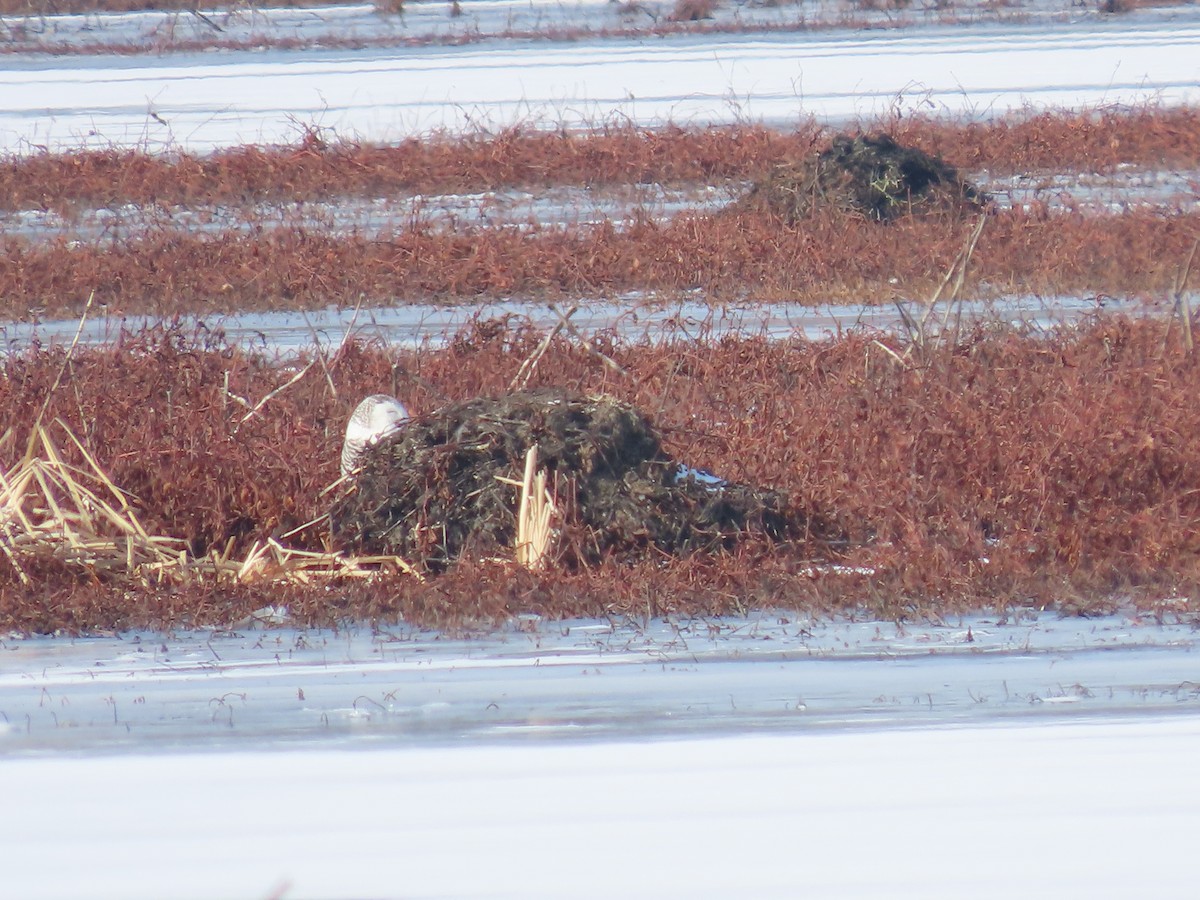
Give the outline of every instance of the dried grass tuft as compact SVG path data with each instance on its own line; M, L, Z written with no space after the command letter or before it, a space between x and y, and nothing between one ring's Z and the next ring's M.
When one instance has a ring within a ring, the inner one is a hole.
M547 486L546 470L537 468L537 444L527 451L518 509L515 557L518 564L532 571L538 571L545 567L551 549L553 533L551 522L557 508Z
M341 553L290 548L273 539L255 543L241 561L231 555L234 543L231 538L222 553L214 550L198 559L189 555L183 539L150 533L135 512L126 493L114 483L70 429L59 419L54 423L84 459L82 467L67 462L47 428L36 424L25 456L7 471L0 471L0 547L23 586L36 584L28 569L49 562L74 575L132 587L194 584L210 578L217 582L305 585L330 579L369 578L384 574L420 575L400 557L385 554L350 556Z
M33 584L26 568L30 562L51 560L70 570L96 577L120 576L138 583L158 581L187 563L182 540L149 534L131 507L124 492L116 486L68 427L59 420L55 423L84 458L83 468L67 464L46 427L37 424L25 455L15 466L0 474L0 546L24 585Z
M272 538L262 543L256 543L234 570L228 569L237 583L265 582L303 585L334 579L370 579L383 575L405 574L421 579L421 575L403 559L394 555L346 555L340 552L310 551L287 547Z

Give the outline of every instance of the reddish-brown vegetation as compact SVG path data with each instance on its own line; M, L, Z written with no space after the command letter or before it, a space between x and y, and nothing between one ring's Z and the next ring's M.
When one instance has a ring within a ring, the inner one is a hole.
M790 228L765 215L724 213L713 216L683 215L665 224L640 222L621 232L610 226L555 230L484 229L453 233L415 229L377 240L359 235L330 236L284 227L257 235L225 234L209 237L166 232L111 246L4 241L0 264L0 316L15 318L76 315L90 294L112 314L216 313L244 309L298 309L359 302L460 301L483 297L603 296L636 289L670 295L699 288L711 299L819 301L837 297L873 302L929 296L960 249L971 224L944 217L911 218L886 226L846 215L824 215ZM987 292L1148 294L1170 287L1200 230L1200 218L1193 215L1162 217L1147 211L1105 216L1009 211L990 216L974 254L966 290Z
M33 586L21 586L7 561L0 559L0 627L42 629L227 622L266 602L287 602L299 622L401 616L440 625L528 610L549 615L734 611L751 605L866 610L888 616L1034 602L1092 610L1125 599L1148 604L1166 597L1200 598L1200 366L1162 322L1109 318L1049 336L985 327L951 343L907 348L891 338L861 333L826 342L737 340L645 346L598 342L629 374L622 378L572 341L555 340L535 371L533 383L612 393L650 413L665 430L671 454L734 479L778 487L806 506L835 515L849 537L847 546L788 545L648 564L532 574L491 563L466 563L424 583L406 577L318 588L256 586L166 587L137 591L48 567ZM103 348L77 348L48 410L71 426L117 484L129 491L143 523L159 532L186 538L195 554L289 531L326 509L320 490L335 478L342 426L351 408L366 392L393 391L420 412L452 399L503 392L541 335L485 321L441 350L399 351L352 345L275 397L248 419L241 398L252 405L289 379L289 372L240 350L164 328ZM12 432L0 449L5 467L19 455L31 423L65 361L63 350L34 349L7 358L0 373L0 409ZM872 575L813 569L813 559L874 568ZM287 539L314 548L323 539L319 525Z
M303 201L348 196L383 197L396 193L470 191L555 184L672 183L755 179L780 161L802 157L827 146L833 134L812 121L789 134L752 126L706 129L609 127L586 133L513 129L494 136L408 140L394 146L361 145L326 139L310 129L295 146L271 149L240 147L205 156L112 150L14 157L0 161L0 209L52 209L69 212L74 206L232 204L266 201ZM886 132L901 143L942 158L965 174L985 168L998 173L1025 173L1044 169L1102 171L1124 162L1161 168L1200 166L1200 110L1143 108L1016 115L975 123L914 119L862 123L863 130Z
M718 0L676 0L674 5L668 17L668 21L677 22L696 22L711 19L719 4Z

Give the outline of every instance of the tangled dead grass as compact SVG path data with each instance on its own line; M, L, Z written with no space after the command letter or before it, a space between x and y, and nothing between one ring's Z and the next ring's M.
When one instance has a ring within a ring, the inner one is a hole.
M47 556L0 557L0 627L39 630L230 623L265 605L286 605L298 624L398 617L441 627L528 611L550 616L729 612L768 605L902 617L1037 603L1085 612L1128 601L1154 609L1166 601L1194 607L1200 598L1200 432L1200 367L1179 323L1108 317L1043 334L1003 325L983 325L919 346L897 336L854 332L826 341L732 339L629 345L605 334L592 337L593 349L617 362L626 378L564 334L549 343L529 383L609 396L653 413L670 455L739 482L773 485L802 508L829 511L846 541L817 549L812 543L749 541L712 553L638 560L609 555L581 568L504 566L468 557L423 582L406 574L280 582L211 577L137 584ZM255 401L279 390L305 363L272 361L225 344L218 336L164 328L125 337L110 347L80 347L68 364L63 349L35 348L5 357L0 368L0 410L12 429L0 459L10 489L50 386L66 372L46 407L45 421L67 423L79 444L56 432L55 447L65 469L118 512L125 508L86 462L85 449L147 535L178 536L194 565L214 555L241 565L271 541L309 553L330 552L328 529L307 523L326 512L345 420L361 395L383 391L402 397L418 415L477 396L501 396L545 336L513 322L481 322L442 349L390 350L352 343L277 394L250 420L227 393ZM121 529L108 536L125 552Z
M560 228L464 226L446 231L415 220L384 234L331 233L280 219L270 228L196 233L170 227L98 241L0 239L0 316L76 316L89 290L113 314L153 314L307 308L432 298L449 301L521 295L551 299L641 291L667 297L701 289L713 301L743 299L750 284L761 300L813 301L846 298L880 301L930 293L961 247L963 223L953 209L898 220L886 231L830 209L782 232L769 202L761 209L725 210L715 215L681 214L664 223L642 218L623 228L608 223ZM77 207L221 205L245 210L248 223L265 215L255 204L556 185L644 182L726 184L777 180L779 161L837 157L833 136L813 122L787 134L750 126L713 129L602 127L591 133L522 131L371 146L333 140L312 128L291 148L242 147L207 156L106 151L0 159L0 209L54 209L68 218ZM1169 289L1179 259L1200 233L1200 217L1181 210L1088 214L1037 205L995 213L978 246L966 290L977 292L1142 294ZM1030 172L1046 167L1101 171L1122 164L1200 166L1200 112L1150 108L1014 116L975 123L897 119L863 126L889 132L896 144L967 171ZM912 191L888 190L855 202L879 217L906 206ZM866 184L900 184L898 169L883 167ZM797 199L810 196L792 177L780 183Z
M24 561L48 558L61 565L105 577L117 572L140 579L162 578L186 558L181 541L148 533L131 507L125 494L111 481L67 426L60 421L55 423L79 452L85 467L68 466L46 427L36 424L26 453L12 469L0 473L0 547L24 587L34 583L25 568Z
M146 589L161 585L188 586L208 580L241 584L256 582L305 585L331 579L368 578L380 573L401 572L420 577L405 561L392 555L351 556L329 551L307 551L286 547L273 538L254 543L240 561L231 554L235 542L230 538L222 552L214 549L201 558L190 557L182 539L148 532L138 517L127 494L113 482L66 424L59 420L54 423L82 459L82 466L67 464L47 427L36 424L26 454L8 472L0 471L0 548L21 585L28 589L37 587L28 567L52 568L97 582Z

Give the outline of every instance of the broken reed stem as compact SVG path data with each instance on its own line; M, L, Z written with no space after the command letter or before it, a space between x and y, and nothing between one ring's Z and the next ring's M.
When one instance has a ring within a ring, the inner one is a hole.
M1183 337L1185 349L1189 354L1193 352L1194 345L1190 301L1186 296L1186 288L1197 249L1200 244L1200 239L1196 239L1190 249L1187 258L1177 282L1175 293L1175 309L1180 314L1183 330Z
M241 426L258 413L269 401L289 388L302 379L308 372L317 363L318 359L313 359L290 379L284 384L274 389L257 402L233 429L233 433L237 433Z
M555 507L546 485L546 472L537 470L537 444L527 450L518 506L515 557L518 564L532 571L543 570L547 561L551 538L550 523Z
M529 519L534 476L537 464L537 446L533 445L527 452L518 509L518 519L517 550L518 560L528 567L528 558L530 554L530 535L531 531Z
M74 352L79 342L87 318L94 301L95 293L94 288L90 293L79 321L76 332L68 349L62 365L55 378L32 425L25 455L26 459L32 458L39 428L54 395L73 357Z
M547 351L553 340L563 329L565 324L578 309L578 304L571 307L565 314L559 313L560 320L546 334L533 353L523 361L521 366L509 385L510 390L523 389L528 383L538 364Z
M272 537L263 542L255 542L243 561L228 560L228 548L224 558L218 560L214 557L214 575L225 575L240 583L258 580L267 580L297 584L307 584L317 578L341 577L368 578L391 569L424 581L423 576L405 560L395 555L346 556L336 552L302 550L286 547Z

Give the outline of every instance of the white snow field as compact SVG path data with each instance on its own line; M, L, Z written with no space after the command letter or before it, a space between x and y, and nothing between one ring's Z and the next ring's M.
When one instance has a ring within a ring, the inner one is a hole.
M1142 103L1193 103L1200 100L1200 11L1190 6L1172 16L1119 17L1023 25L1006 23L873 32L837 31L553 42L496 41L453 47L431 46L381 50L224 52L154 56L6 56L0 69L0 152L23 153L78 147L130 146L205 151L233 144L294 142L306 127L328 128L340 136L368 141L391 141L441 130L486 130L521 124L531 127L584 126L613 121L651 125L751 121L785 126L814 116L831 121L896 113L964 113L985 116L1019 108Z
M5 896L26 898L396 897L401 898L655 897L1058 898L1194 898L1200 718L1153 717L1133 723L1108 721L776 736L710 737L683 741L553 745L466 746L413 750L379 749L8 761L0 769L6 814L0 821Z
M740 620L518 622L497 633L465 640L401 629L304 632L282 628L80 639L8 639L0 650L0 791L8 814L0 818L4 894L15 897L907 897L1191 897L1200 790L1200 665L1194 628L1114 617L1089 620L1027 614L907 628L884 623L819 622L765 612Z

